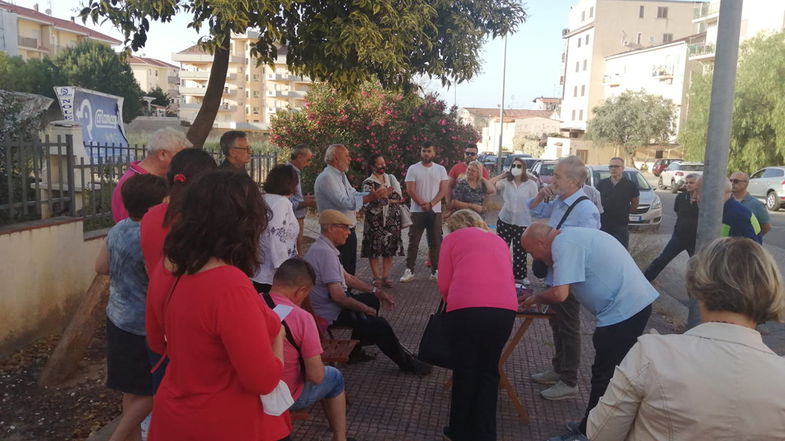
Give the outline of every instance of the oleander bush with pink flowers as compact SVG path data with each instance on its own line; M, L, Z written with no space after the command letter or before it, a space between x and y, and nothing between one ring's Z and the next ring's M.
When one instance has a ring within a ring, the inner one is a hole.
M436 161L448 169L463 158L463 147L468 143L475 143L479 138L477 132L470 126L459 121L456 107L448 109L445 102L430 94L425 96L386 91L377 86L369 84L352 96L341 95L325 84L315 84L309 90L304 111L281 111L272 120L271 139L276 145L289 148L300 143L306 144L313 150L315 157L312 166L303 171L303 186L305 191L311 191L314 179L324 167L324 151L329 144L340 143L347 146L352 156L352 162L348 175L351 183L357 187L369 173L366 160L373 153L382 153L386 160L388 172L398 177L401 183L408 166L419 161L419 148L424 141L429 140L438 148Z

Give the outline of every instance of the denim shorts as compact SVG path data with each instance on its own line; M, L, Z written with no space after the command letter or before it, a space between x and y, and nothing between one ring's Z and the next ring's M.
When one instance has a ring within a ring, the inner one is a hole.
M293 405L289 409L295 411L306 408L325 398L330 399L339 396L344 390L344 379L342 373L336 368L329 366L324 366L324 377L321 383L317 384L306 382L300 395Z

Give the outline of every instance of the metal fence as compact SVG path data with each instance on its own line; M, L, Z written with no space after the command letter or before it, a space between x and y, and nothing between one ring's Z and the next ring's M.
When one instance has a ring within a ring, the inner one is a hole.
M146 146L86 145L83 152L80 145L75 148L71 135L54 139L13 140L0 143L0 226L63 215L84 218L85 232L114 225L111 210L111 198L118 181L131 163L143 159L147 151ZM247 170L256 183L261 184L277 161L276 153L254 153ZM220 152L210 151L218 163L223 158Z

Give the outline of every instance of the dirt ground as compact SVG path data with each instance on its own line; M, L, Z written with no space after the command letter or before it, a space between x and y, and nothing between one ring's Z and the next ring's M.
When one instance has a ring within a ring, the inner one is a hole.
M95 336L86 354L83 358L76 377L58 388L45 388L36 384L39 376L60 335L44 338L0 361L0 390L2 394L0 401L0 441L43 441L84 440L120 414L120 394L105 387L104 330L102 326Z

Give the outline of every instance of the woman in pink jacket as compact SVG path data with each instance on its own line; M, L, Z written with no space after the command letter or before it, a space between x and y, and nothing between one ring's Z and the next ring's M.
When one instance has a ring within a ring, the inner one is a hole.
M496 407L499 381L498 362L503 348L512 330L518 305L509 248L503 240L489 231L486 224L475 211L463 209L453 213L447 223L450 234L445 237L440 250L438 286L446 305L449 342L453 368L453 383L449 424L444 430L445 439L451 440L496 441Z

